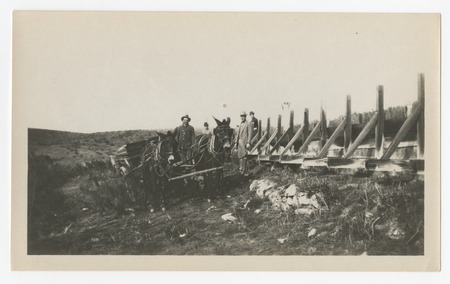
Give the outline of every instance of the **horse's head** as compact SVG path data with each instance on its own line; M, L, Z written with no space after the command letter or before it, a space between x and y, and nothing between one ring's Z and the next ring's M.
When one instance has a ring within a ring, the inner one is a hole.
M232 142L233 142L234 131L230 126L230 118L225 119L221 121L215 118L214 118L217 124L217 127L213 129L213 134L216 138L220 145L224 150L228 157L230 155L231 151Z
M169 131L165 134L157 132L158 137L159 135L158 147L158 151L161 158L166 161L170 164L174 163L175 159L174 154L175 145L174 147L175 142L174 138L171 132Z

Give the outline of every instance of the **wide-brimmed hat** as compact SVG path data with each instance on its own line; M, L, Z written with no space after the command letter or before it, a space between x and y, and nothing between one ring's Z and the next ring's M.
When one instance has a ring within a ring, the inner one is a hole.
M247 116L247 113L244 111L243 110L240 114L240 116Z
M187 118L190 123L191 119L189 116L190 115L185 114L187 115L185 115L181 117L181 121L183 121L184 118Z

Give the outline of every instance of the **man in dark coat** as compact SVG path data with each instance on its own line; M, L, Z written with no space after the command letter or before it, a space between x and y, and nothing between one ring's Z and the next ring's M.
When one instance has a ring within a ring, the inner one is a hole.
M192 158L192 147L195 143L195 132L193 127L188 123L192 120L188 115L184 115L181 119L183 123L175 129L174 134L175 140L178 144L177 149L183 162L184 162Z
M250 118L251 116L250 122L252 126L253 130L252 132L253 136L257 134L258 132L258 120L254 115L256 114L252 111L250 111Z

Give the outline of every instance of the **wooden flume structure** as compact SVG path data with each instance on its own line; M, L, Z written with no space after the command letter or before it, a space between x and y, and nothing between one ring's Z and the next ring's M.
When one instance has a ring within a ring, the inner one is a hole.
M425 83L424 74L418 74L418 98L412 110L388 145L385 141L384 87L380 85L377 89L376 110L356 138L352 141L351 95L346 96L346 113L344 118L329 137L327 131L326 114L322 105L320 112L320 120L310 132L309 109L305 108L303 125L294 133L294 111L290 112L289 128L283 131L281 127L281 115L278 116L277 129L271 134L270 118L267 119L267 124L264 132L263 132L261 119L259 123L258 133L252 139L252 148L248 154L248 158L264 163L295 164L305 168L316 167L365 169L376 171L402 171L409 170L420 173L424 171L424 150L425 146L424 129ZM416 129L416 159L391 159L393 155L406 135L415 125ZM374 157L355 157L355 153L371 131L375 131L374 147ZM329 151L338 137L343 135L344 139L342 155L330 156ZM319 141L319 148L313 156L307 155L308 147L314 139ZM297 152L293 151L293 145L300 139L304 140ZM280 143L288 139L287 145L280 151Z

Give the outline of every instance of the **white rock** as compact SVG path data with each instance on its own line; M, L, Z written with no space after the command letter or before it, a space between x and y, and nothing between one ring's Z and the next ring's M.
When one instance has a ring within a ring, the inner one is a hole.
M294 214L307 215L311 215L313 214L315 210L311 208L299 208L294 211L296 213Z
M315 194L308 198L307 193L303 192L301 192L297 194L297 199L298 207L311 205L316 208L320 208L319 202L317 197Z
M265 196L265 192L267 192L269 190L274 188L275 184L269 180L265 179L261 180L257 180L253 181L250 187L250 191L256 190L256 193L262 200Z
M263 210L260 209L256 209L254 212L254 213L258 214Z
M314 227L313 230L312 228L308 234L308 238L313 237L316 233L317 231Z
M281 197L280 193L276 191L275 191L271 193L268 197L272 204L273 203L280 203L282 198Z
M236 217L232 216L232 213L228 213L221 216L221 218L225 221L234 222L236 219Z
M258 187L259 189L259 186L260 180L254 180L251 184L249 188L250 191L255 191Z
M267 197L274 192L275 192L275 189L271 188L273 189L270 189L266 191L265 190L264 196Z
M297 194L297 199L299 207L300 206L306 206L310 204L310 198L307 197L307 193L303 192L301 192Z
M278 241L279 243L283 243L288 239L286 238L279 238Z
M310 200L310 204L316 208L319 208L320 205L319 204L317 196L315 194L311 196Z
M294 206L295 208L296 202L297 199L293 197L288 197L286 201L287 204L291 206Z
M280 205L280 208L284 211L288 211L290 208L289 204L288 204L284 202L283 201Z
M285 194L287 196L295 196L297 192L297 186L294 184L291 185L286 189Z

